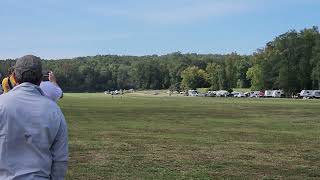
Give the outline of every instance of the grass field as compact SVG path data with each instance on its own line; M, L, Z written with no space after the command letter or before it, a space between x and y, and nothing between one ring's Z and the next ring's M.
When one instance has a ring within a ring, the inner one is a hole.
M320 179L320 100L256 99L211 98L185 97L145 96L119 96L113 97L102 94L65 94L63 100L59 103L67 119L69 128L70 163L69 164L68 179L193 179Z

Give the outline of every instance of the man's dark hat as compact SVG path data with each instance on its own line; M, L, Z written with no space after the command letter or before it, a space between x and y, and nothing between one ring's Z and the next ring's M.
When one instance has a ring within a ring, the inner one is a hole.
M26 72L30 71L36 76L42 76L42 65L41 60L39 57L32 55L27 55L17 59L15 66L15 69L16 73L19 72L18 74L22 74L21 75Z

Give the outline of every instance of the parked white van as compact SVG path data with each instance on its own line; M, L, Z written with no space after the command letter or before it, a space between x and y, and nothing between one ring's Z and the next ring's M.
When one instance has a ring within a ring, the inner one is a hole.
M272 93L272 97L277 98L283 97L284 96L284 92L281 90L273 90Z
M227 97L229 94L229 92L224 90L220 90L216 92L216 96L219 97Z
M272 97L273 90L265 90L264 97Z
M298 97L307 98L312 98L313 96L313 90L302 90L298 95L300 96Z

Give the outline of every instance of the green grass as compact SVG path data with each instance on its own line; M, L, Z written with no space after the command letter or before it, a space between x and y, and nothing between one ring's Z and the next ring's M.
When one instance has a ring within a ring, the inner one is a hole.
M138 96L110 96L102 94L65 94L63 100L59 103L68 122L69 130L70 161L67 179L208 179L320 179L320 101L316 100L262 99L204 98L192 97Z

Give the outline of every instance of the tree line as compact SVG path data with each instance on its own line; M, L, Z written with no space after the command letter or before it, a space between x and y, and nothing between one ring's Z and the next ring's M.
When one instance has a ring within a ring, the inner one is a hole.
M102 55L72 58L74 59L44 60L43 63L44 69L51 70L55 73L61 87L67 92L99 92L107 90L124 89L166 89L177 90L192 89L202 87L207 87L215 90L237 88L250 88L253 90L276 89L282 89L289 95L296 93L303 89L320 89L320 36L318 27L313 27L300 31L292 30L285 33L268 42L264 48L258 50L251 55L241 55L234 53L224 55L214 54L196 54L194 53L184 54L177 52L165 55L133 56ZM0 73L5 76L7 69L15 63L15 60L7 60L0 61Z
M251 61L253 65L247 72L247 77L251 79L252 89L282 89L289 95L296 93L303 89L320 89L320 37L318 27L314 27L309 29L305 29L299 32L293 30L279 36L272 41L266 44L265 48L258 50L252 57Z

